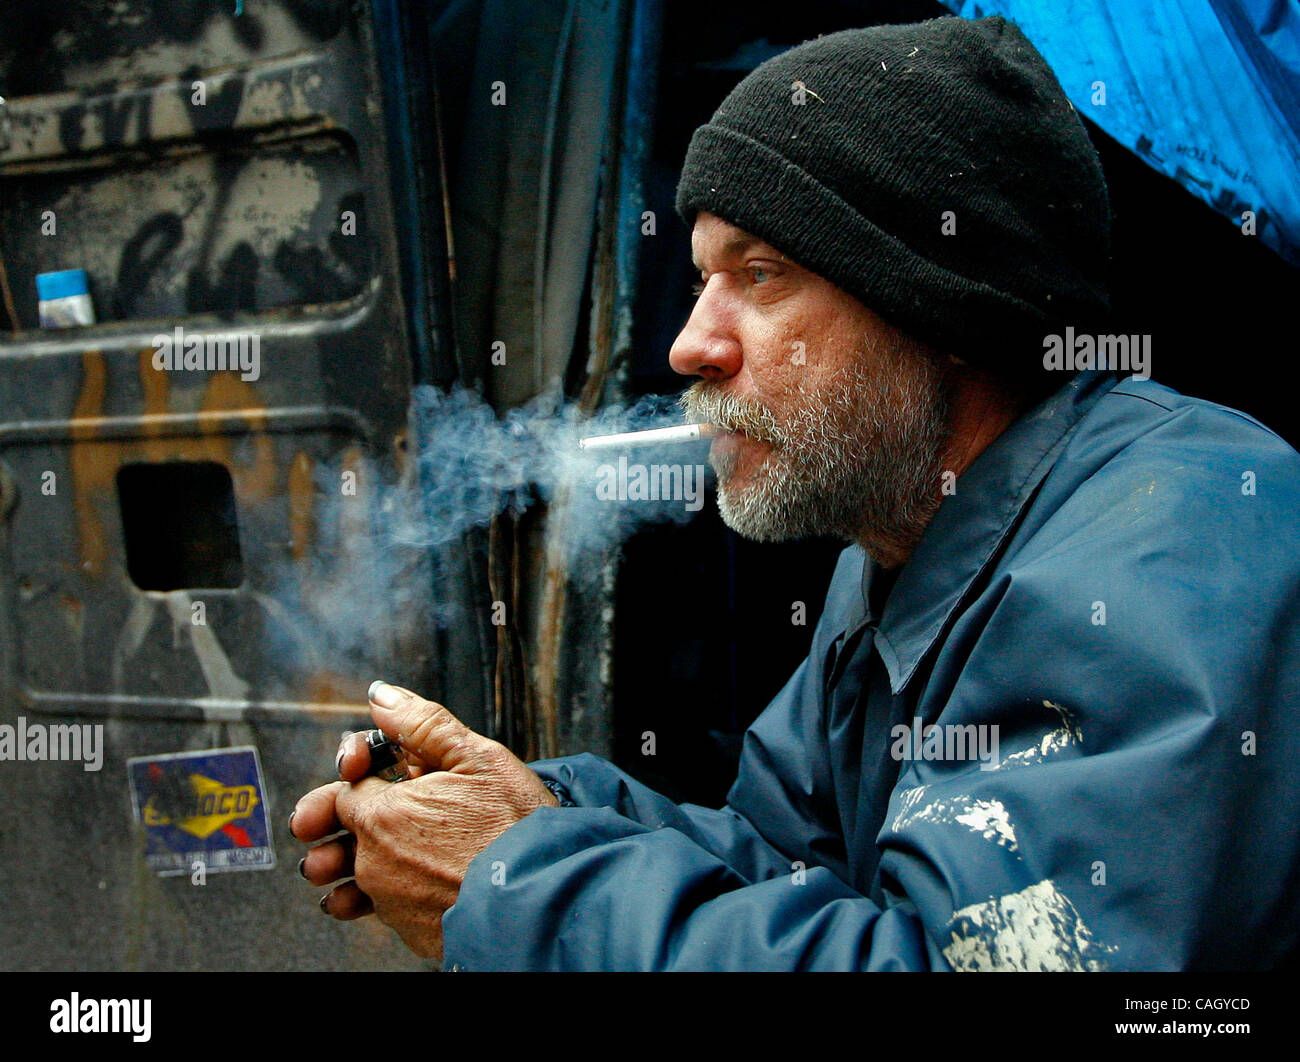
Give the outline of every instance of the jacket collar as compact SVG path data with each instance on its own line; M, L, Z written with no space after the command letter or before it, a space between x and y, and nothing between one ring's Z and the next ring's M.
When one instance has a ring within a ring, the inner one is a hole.
M1119 382L1110 371L1091 370L1078 373L1055 393L1022 415L983 451L961 477L955 493L945 498L908 561L904 564L886 601L874 642L888 670L892 692L897 695L910 682L922 660L937 641L972 584L991 561L1058 456L1073 428L1101 397ZM863 573L864 604L879 566L869 559Z

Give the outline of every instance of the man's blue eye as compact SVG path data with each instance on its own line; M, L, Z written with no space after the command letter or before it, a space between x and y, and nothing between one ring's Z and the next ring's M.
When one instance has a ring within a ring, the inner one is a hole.
M765 269L760 266L750 266L749 270L752 280L756 283L761 283L770 278Z

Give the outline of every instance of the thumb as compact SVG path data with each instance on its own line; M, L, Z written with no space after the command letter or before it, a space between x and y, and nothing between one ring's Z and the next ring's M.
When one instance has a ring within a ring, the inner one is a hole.
M487 740L467 727L442 705L420 697L409 690L376 680L368 691L372 717L380 728L410 753L414 753L429 769L466 772L482 765L481 747Z

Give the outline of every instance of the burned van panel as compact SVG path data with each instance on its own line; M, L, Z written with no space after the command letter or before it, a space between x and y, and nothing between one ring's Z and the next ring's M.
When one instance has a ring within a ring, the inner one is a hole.
M42 737L87 740L80 765L34 757L3 772L0 873L18 916L0 918L0 947L10 966L35 969L422 968L382 926L352 934L322 918L294 869L301 854L285 823L299 793L328 779L340 732L365 724L364 690L379 672L428 686L438 646L431 627L429 558L391 550L370 498L409 476L407 411L414 373L403 304L375 29L365 4L260 2L238 19L210 4L130 5L58 1L9 17L0 50L0 265L0 665L4 723L21 728L40 754ZM39 327L37 274L83 269L95 323L69 328ZM374 580L377 564L405 586L402 610L386 609ZM244 777L224 777L225 750L245 749Z

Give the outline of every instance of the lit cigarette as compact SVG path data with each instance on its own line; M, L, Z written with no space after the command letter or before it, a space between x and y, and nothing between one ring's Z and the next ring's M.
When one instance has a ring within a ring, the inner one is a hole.
M711 424L688 424L678 426L584 438L579 441L579 448L586 450L616 449L642 445L686 442L713 438L717 429Z

